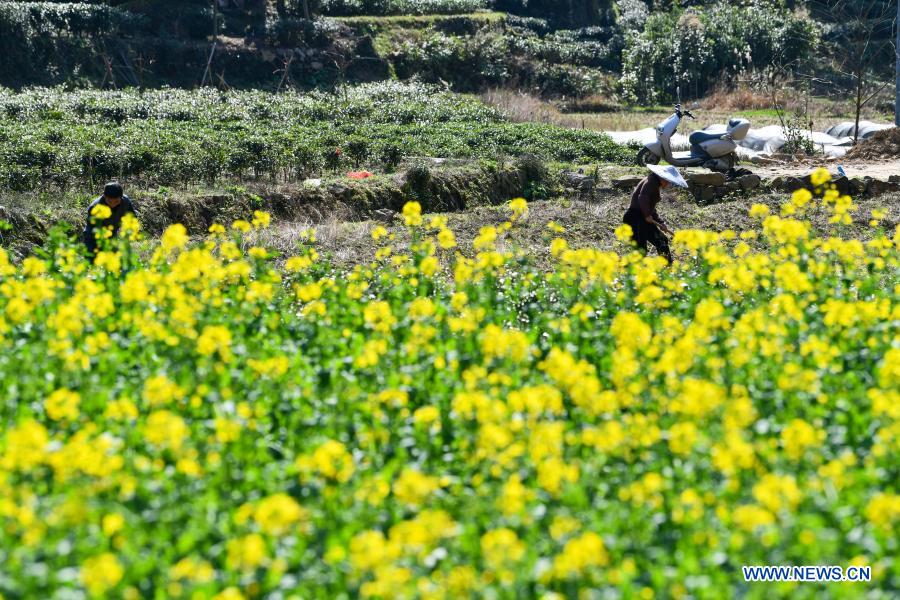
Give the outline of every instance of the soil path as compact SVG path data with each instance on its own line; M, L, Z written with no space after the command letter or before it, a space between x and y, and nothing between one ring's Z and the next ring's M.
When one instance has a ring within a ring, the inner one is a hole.
M836 176L838 165L842 166L848 177L869 177L886 180L891 175L900 175L900 158L886 161L866 161L854 160L845 162L839 159L828 161L783 162L766 164L759 164L741 163L742 167L747 168L764 179L779 176L792 176L801 177L808 174L817 167L824 166L830 170Z

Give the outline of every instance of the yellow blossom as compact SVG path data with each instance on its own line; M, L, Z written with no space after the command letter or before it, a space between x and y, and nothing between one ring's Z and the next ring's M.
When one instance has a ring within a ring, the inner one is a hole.
M311 455L299 457L296 464L301 473L316 473L329 480L340 482L346 482L351 478L355 470L353 459L343 444L335 440L329 440L321 444Z
M810 176L810 181L812 185L818 187L823 185L831 180L831 176L828 170L824 168L820 167L815 170Z
M252 533L242 537L229 540L226 544L226 554L227 552L226 565L231 569L248 572L255 569L264 563L268 557L268 550L265 541L260 534Z
M59 389L50 394L45 402L45 409L49 417L56 421L67 420L71 421L77 419L79 414L79 406L81 398L78 393L64 389Z
M481 538L481 549L485 562L489 568L500 568L511 563L515 563L522 559L526 551L525 544L521 541L513 530L506 528L498 528L486 532Z
M232 337L230 332L225 326L215 325L206 325L197 341L197 350L201 355L210 356L217 353L223 361L228 361L232 358L231 347Z
M102 595L114 587L121 581L125 571L117 557L110 553L104 553L86 560L81 567L81 581L92 595Z
M160 241L163 248L168 251L184 248L189 240L186 229L182 224L175 224L171 225L164 231Z
M405 468L400 474L394 483L392 489L395 497L405 504L414 506L421 505L427 497L440 488L440 484L438 478L426 475L415 469L409 468Z
M405 204L402 210L402 214L404 218L404 221L407 227L414 227L421 226L423 222L422 215L422 209L420 203L415 201L410 201Z
M271 221L271 217L270 213L262 211L257 210L253 212L252 227L259 229L268 227Z

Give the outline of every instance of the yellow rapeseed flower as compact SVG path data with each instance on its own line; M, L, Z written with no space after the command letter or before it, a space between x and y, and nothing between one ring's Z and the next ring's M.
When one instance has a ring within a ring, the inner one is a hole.
M822 167L818 167L810 176L810 181L814 187L819 187L831 180L831 176L828 170Z
M587 532L581 536L568 541L560 554L553 558L552 571L553 577L557 579L565 579L582 575L590 568L607 566L609 562L609 557L601 537L594 532Z
M522 559L526 551L526 547L514 531L508 528L498 528L486 532L481 538L480 545L485 562L489 568L500 568L510 564L515 563Z
M413 506L421 505L425 500L429 496L441 487L438 477L426 475L415 469L411 468L405 468L393 484L392 489L395 497L405 504Z
M177 249L181 249L185 247L189 240L186 228L181 224L176 223L167 227L160 239L162 248L170 252Z
M614 231L615 236L620 242L625 243L631 243L633 240L633 231L631 226L627 223L623 223L617 227Z
M232 336L227 327L220 325L206 325L203 330L197 341L197 350L201 355L210 356L217 353L223 361L229 361L232 356L231 350Z
M749 211L749 215L754 218L762 218L767 216L771 213L769 207L763 204L755 203L757 204L753 204Z
M110 218L112 215L112 211L109 206L102 204L96 204L91 210L91 217L99 221L101 221Z
M120 532L123 528L125 524L125 518L119 513L110 513L103 516L101 526L104 533L108 538Z
M337 440L329 440L318 446L312 454L299 457L295 465L302 474L317 474L328 480L342 483L348 481L355 471L353 458L344 445Z
M252 226L257 229L265 228L269 226L271 221L271 217L270 213L262 211L256 210L253 214Z
M122 580L125 570L115 555L107 552L88 559L81 565L81 581L90 593L97 596L103 595L118 584Z
M243 595L239 589L233 586L229 586L214 596L213 595L212 600L245 600L246 597Z
M229 540L226 544L226 565L231 569L239 571L248 572L254 570L265 562L268 557L268 550L264 539L260 534L252 533L245 536Z
M416 227L421 226L423 222L422 215L422 208L419 202L415 201L410 201L405 204L402 210L402 214L404 218L404 221L407 227Z
M529 210L527 202L524 198L516 198L509 202L508 206L512 214L511 221L519 221L527 217Z
M56 421L66 420L70 421L78 418L79 414L80 395L73 391L65 389L59 389L50 394L46 400L44 406L48 416L52 419Z
M293 529L300 523L308 518L308 512L299 505L296 500L284 493L277 493L258 501L253 512L253 518L262 531L270 535L281 536Z
M889 531L892 526L900 521L900 495L888 492L881 492L874 495L865 507L865 515L868 521L876 527L885 531Z
M817 445L824 439L824 432L820 431L802 419L793 419L785 428L781 434L781 441L784 447L786 454L792 459L797 460L803 457L807 449Z

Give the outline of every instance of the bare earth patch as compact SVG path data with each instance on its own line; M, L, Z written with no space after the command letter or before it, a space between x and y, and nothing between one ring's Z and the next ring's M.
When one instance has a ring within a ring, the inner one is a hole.
M537 260L549 262L549 243L557 234L548 230L547 223L553 221L566 229L562 235L574 247L622 248L615 238L614 231L620 224L630 199L626 192L609 193L595 201L562 199L531 202L527 219L503 239L508 247L515 245L527 249ZM318 223L278 223L265 233L265 244L289 256L300 238L300 233L310 226L315 227L317 234L317 246L323 254L330 255L337 266L346 266L369 262L373 259L376 243L371 240L371 231L381 223L375 221L347 222L334 219ZM730 229L740 232L758 227L759 223L748 215L749 208L755 203L767 204L775 214L788 196L784 193L774 193L750 198L738 197L711 205L699 206L685 193L666 192L658 211L674 229L704 228L719 231ZM818 231L825 235L855 236L859 239L868 239L873 230L868 227L871 211L876 208L886 208L888 212L882 226L890 232L900 221L900 194L889 194L880 197L859 199L853 224L841 230L829 224L825 213L811 215L810 220ZM499 225L508 218L509 212L504 206L476 208L462 212L444 214L456 235L460 251L469 256L473 255L472 242L482 226ZM401 219L386 227L396 237L395 244L402 247L407 246L408 238Z
M742 165L764 178L769 178L777 176L788 176L803 177L819 166L824 166L829 169L833 176L837 176L837 166L841 165L849 178L860 177L858 178L870 177L880 179L886 179L892 175L900 175L900 157L892 159L875 159L871 160L859 159L840 159L824 162L820 159L812 161L805 161L785 163L774 163L762 165L752 164Z

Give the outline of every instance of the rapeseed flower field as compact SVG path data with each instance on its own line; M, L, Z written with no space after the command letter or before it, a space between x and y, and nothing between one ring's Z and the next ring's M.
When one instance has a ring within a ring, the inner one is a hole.
M0 249L0 592L2 598L99 597L122 598L623 598L822 597L887 597L900 586L898 551L900 438L899 231L883 231L874 213L869 241L817 236L803 215L825 210L836 228L849 221L854 204L828 188L826 172L816 172L816 190L796 192L778 216L757 204L758 228L740 233L687 230L676 234L674 267L657 257L570 247L560 226L548 224L546 249L553 267L540 269L515 243L517 225L529 216L524 199L510 202L508 223L480 231L472 256L462 256L444 218L425 216L413 201L402 210L412 243L403 246L382 226L371 232L379 248L370 261L340 272L316 252L315 232L309 231L291 257L246 242L270 223L268 214L212 228L204 240L192 240L175 224L148 250L134 219L89 264L78 247L58 235L43 252L14 266ZM769 564L871 565L872 583L744 584L740 566Z

